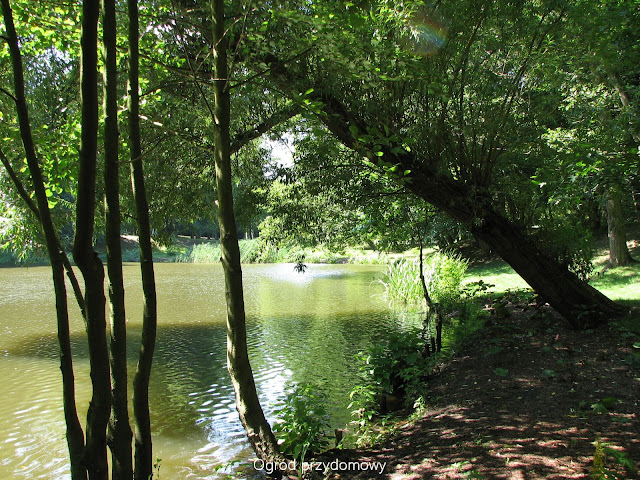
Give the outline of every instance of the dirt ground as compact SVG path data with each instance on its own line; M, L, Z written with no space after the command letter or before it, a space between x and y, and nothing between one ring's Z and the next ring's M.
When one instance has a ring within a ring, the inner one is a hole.
M387 462L382 474L353 470L335 471L329 479L360 479L385 478L394 480L483 478L488 479L567 479L590 478L594 454L594 441L598 438L640 465L640 369L637 356L640 336L611 325L586 332L574 332L548 307L537 308L522 303L510 304L503 316L494 315L484 329L428 381L429 409L417 422L401 425L395 435L374 448L354 450L333 450L322 456L322 461ZM621 478L640 478L637 473L628 473L609 453L605 467L618 473Z

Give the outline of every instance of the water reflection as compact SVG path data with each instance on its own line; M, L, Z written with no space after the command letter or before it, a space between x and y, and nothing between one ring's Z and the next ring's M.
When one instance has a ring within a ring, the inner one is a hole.
M380 286L375 280L380 270L372 267L310 265L305 274L295 272L292 265L251 265L244 267L249 352L261 401L270 420L283 399L285 389L294 383L311 382L322 385L330 401L329 410L336 428L349 421L348 394L358 377L353 355L395 327L395 321L379 298ZM213 467L234 460L247 460L251 455L234 406L234 396L226 369L225 306L221 271L218 265L169 265L157 265L160 322L153 374L150 388L155 454L162 459L161 476L166 478L205 479L216 478ZM0 478L68 478L53 306L49 270L45 269L0 269L0 292L11 291L8 296L0 298L0 352L0 366L6 398L0 423L0 464ZM138 267L125 268L129 325L128 353L131 379L134 371L140 334L141 305ZM87 349L81 320L74 317L72 332L79 405L86 406L89 394ZM35 285L44 290L35 298L25 298ZM11 289L13 285L22 290L23 297ZM29 315L32 321L25 325L24 317ZM21 304L19 311L12 305Z

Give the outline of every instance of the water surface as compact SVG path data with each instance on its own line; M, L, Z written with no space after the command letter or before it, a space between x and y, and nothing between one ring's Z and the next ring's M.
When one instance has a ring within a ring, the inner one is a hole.
M344 265L310 265L304 274L295 272L292 265L243 265L249 351L261 400L270 421L283 399L285 390L303 381L322 385L328 398L332 422L335 428L349 422L348 394L359 377L353 355L398 326L381 298L380 267ZM245 464L252 457L234 406L233 392L226 369L224 283L220 265L180 264L157 264L156 268L159 305L158 341L150 390L155 454L161 461L161 479L216 479L215 467L235 460ZM50 269L46 267L0 269L0 373L3 395L0 419L0 479L46 479L69 478L62 406L55 314ZM125 265L130 378L135 367L142 317L139 265ZM87 350L83 324L75 305L70 303L78 403L83 422L89 395Z

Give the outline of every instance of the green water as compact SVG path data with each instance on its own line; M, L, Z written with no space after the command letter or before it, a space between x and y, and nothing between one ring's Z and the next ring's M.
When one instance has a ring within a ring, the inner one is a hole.
M328 397L332 423L337 427L349 422L348 393L359 378L353 355L398 326L380 296L380 267L344 265L311 265L303 275L295 272L292 265L248 265L243 267L249 350L260 397L268 418L272 421L286 389L295 383L309 381L322 385ZM156 268L159 305L159 332L151 388L151 405L155 455L162 460L160 472L162 479L215 479L214 467L235 460L248 465L251 454L234 407L233 396L225 365L225 312L222 270L219 265L157 264ZM0 375L3 399L0 408L0 479L46 479L69 478L61 400L61 380L58 366L56 328L50 268L46 267L0 269ZM135 368L142 316L139 266L134 264L125 266L129 344L130 379ZM70 304L78 404L83 416L89 399L87 350L83 324L74 304Z

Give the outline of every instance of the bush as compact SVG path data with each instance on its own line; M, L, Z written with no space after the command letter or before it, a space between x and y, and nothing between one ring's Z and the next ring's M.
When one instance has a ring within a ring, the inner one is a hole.
M125 262L139 262L140 260L140 252L138 248L124 250L122 250L122 261Z
M239 241L239 246L241 259L241 263L255 263L258 257L260 248L260 239L246 239Z
M423 377L428 373L433 358L425 356L425 344L421 334L421 329L414 327L402 332L392 333L382 342L370 347L366 352L359 354L358 358L361 363L361 369L365 374L368 384L376 386L380 391L396 395L406 394L408 400L413 401L421 394Z
M536 235L543 250L583 280L588 281L593 272L594 268L592 261L595 251L593 237L590 231L580 223L571 222L567 218L566 220L555 224L551 222L547 221Z
M280 421L274 424L273 429L279 441L282 452L286 455L290 455L301 464L308 453L317 453L326 448L327 444L326 432L329 427L329 419L326 407L326 398L319 388L309 383L304 383L296 386L286 397L283 407L276 411Z

